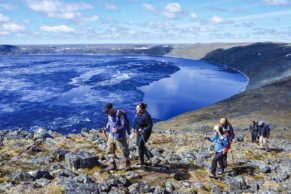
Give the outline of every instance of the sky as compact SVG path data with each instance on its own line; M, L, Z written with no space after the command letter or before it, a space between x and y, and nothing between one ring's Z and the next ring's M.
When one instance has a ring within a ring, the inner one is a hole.
M291 0L182 0L178 1L164 0L85 0L81 1L71 0L0 0L0 44L13 44L17 45L26 44L93 44L116 43L197 43L222 42L255 42L260 41L291 42Z

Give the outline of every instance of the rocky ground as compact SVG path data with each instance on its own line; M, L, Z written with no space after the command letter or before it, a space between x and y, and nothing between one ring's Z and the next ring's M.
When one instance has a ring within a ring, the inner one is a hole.
M291 170L291 141L282 138L270 139L271 151L267 152L258 148L257 144L250 143L247 129L243 129L238 133L231 152L228 157L228 167L225 174L215 179L208 178L208 169L213 153L211 143L206 142L203 144L203 131L198 130L161 130L155 128L154 133L148 145L154 155L151 166L141 169L136 166L138 157L136 148L133 140L129 140L131 153L132 167L131 171L125 171L120 152L119 171L109 171L108 166L109 162L104 152L106 145L105 137L96 130L83 130L81 134L74 134L64 135L41 129L33 133L20 130L12 131L1 131L1 140L0 193L104 193L228 193L257 193L288 193L291 188L290 174ZM207 128L206 132L212 130Z

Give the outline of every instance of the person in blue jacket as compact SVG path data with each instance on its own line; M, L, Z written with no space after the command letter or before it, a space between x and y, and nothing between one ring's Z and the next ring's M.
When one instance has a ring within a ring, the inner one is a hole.
M215 154L212 160L211 167L211 172L210 177L212 178L216 177L217 162L218 164L219 162L220 170L219 174L223 174L224 172L224 166L223 162L224 154L224 150L228 145L228 141L227 136L223 134L223 130L221 126L217 125L215 126L214 127L214 133L213 137L209 137L206 135L205 134L205 139L207 139L211 142L214 142L215 144L214 148Z

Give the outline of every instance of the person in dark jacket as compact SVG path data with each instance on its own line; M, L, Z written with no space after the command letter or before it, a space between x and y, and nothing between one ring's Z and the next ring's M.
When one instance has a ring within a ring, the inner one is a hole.
M221 118L220 121L220 126L222 127L223 133L227 137L228 141L228 146L224 148L224 153L223 162L225 169L227 166L227 154L231 147L232 142L235 136L234 131L232 126L227 118Z
M259 141L260 145L260 147L264 149L265 149L268 153L269 149L267 142L268 137L269 139L270 133L270 129L268 125L263 122L265 121L259 121L258 126L258 132L260 137Z
M145 161L144 160L144 154L150 161L150 159L152 156L152 155L148 149L146 148L145 144L149 139L152 132L153 123L152 120L151 115L146 111L147 106L145 103L141 103L136 106L136 114L134 124L132 131L135 135L136 133L136 143L138 147L139 156L140 160L140 166L146 165Z
M256 121L252 121L252 124L250 126L249 131L250 129L252 143L256 143L258 135L258 123Z
M215 126L214 127L214 136L212 137L211 138L206 135L205 134L205 139L207 139L211 142L213 142L215 143L214 147L215 155L212 160L211 167L211 172L210 177L212 178L216 177L216 173L217 163L219 163L220 169L219 174L223 174L224 172L224 166L223 162L224 154L224 150L228 145L228 139L226 135L224 133L223 135L223 130L221 126L217 125Z
M122 150L124 157L125 157L126 165L125 169L127 170L130 169L130 160L129 158L130 152L126 138L125 117L124 113L122 111L116 110L114 109L112 103L107 103L109 104L106 104L103 111L107 114L107 118L106 133L108 134L107 147L106 153L108 154L111 159L111 163L112 165L111 170L117 170L117 166L115 161L116 155L115 156L117 147Z

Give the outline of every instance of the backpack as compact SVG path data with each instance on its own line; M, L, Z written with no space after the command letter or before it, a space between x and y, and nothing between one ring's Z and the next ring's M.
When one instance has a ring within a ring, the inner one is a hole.
M124 120L124 124L125 130L126 130L128 135L132 134L131 133L130 129L129 120L127 116L126 111L124 109L121 109L117 110L117 115L116 113L117 119L117 124L121 122L120 119L123 114Z

